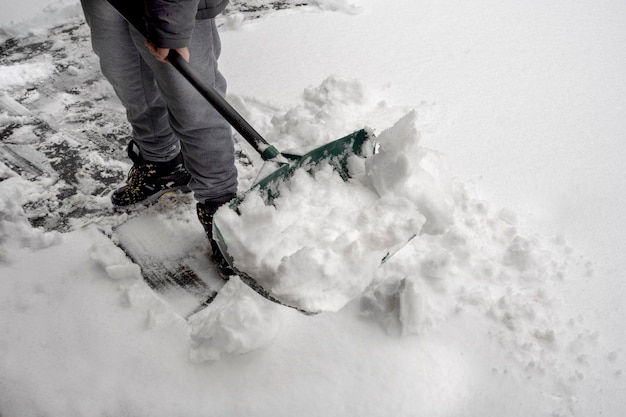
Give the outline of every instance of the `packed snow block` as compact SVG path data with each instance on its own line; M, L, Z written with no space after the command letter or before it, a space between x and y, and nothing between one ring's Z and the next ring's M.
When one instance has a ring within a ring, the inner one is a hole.
M376 139L380 144L380 151L366 161L366 171L374 189L380 196L392 195L405 198L414 203L426 218L423 231L427 233L435 234L442 233L453 223L454 203L451 175L443 155L419 146L420 134L416 127L417 117L417 111L412 111L399 120L395 125L381 133Z
M423 310L424 301L422 295L418 292L417 287L414 281L405 278L401 281L399 289L399 321L401 324L401 333L403 336L410 335L419 334L423 326L424 316L424 308Z
M232 277L229 281L220 291L214 300L203 310L189 317L188 322L191 328L191 338L190 359L195 363L219 360L222 356L241 354L262 348L270 344L279 330L280 324L280 306L263 298L237 277Z
M413 278L405 277L391 277L376 287L368 290L360 300L360 315L379 323L388 334L396 336L407 336L420 334L429 321L425 314L424 304L426 302Z
M128 264L126 265L111 265L106 267L105 269L109 277L114 280L136 279L141 277L141 272L139 266L135 264Z

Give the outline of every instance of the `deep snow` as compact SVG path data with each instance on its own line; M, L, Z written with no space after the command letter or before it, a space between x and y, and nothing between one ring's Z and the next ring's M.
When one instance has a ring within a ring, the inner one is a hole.
M273 13L251 24L234 15L223 23L223 69L230 79L231 98L282 150L297 145L303 137L333 138L366 124L381 133L414 108L418 119L411 122L421 137L405 138L425 160L431 181L419 183L427 191L419 213L441 215L440 228L420 235L376 272L377 285L338 313L307 317L263 302L233 280L210 311L189 325L175 315L137 279L127 261L105 251L113 246L98 232L90 228L65 234L40 232L29 225L20 206L50 192L45 179L28 183L2 165L0 241L2 281L0 413L4 417L16 415L489 415L620 415L623 410L624 283L623 234L624 185L617 175L624 153L624 83L620 71L626 62L623 35L624 6L618 2L519 4L483 1L480 6L454 2L434 5L404 1L394 7L363 0L358 11L343 2L315 2L329 10L310 9ZM46 79L54 70L44 56L36 65L0 68L0 87L8 92ZM77 11L74 1L56 2L43 17L21 26L44 31L48 21L63 21ZM101 268L126 264L131 272L120 277ZM31 134L26 128L10 138L28 141ZM242 166L243 188L255 175ZM105 86L93 92L110 98ZM47 110L56 112L63 103L52 103ZM208 365L196 364L209 358L218 360Z

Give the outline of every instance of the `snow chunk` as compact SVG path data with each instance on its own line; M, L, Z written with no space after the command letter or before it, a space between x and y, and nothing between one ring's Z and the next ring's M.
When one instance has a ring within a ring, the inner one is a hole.
M374 189L382 196L391 195L401 196L415 203L427 219L423 230L428 233L441 233L453 222L454 200L452 189L452 179L444 157L435 151L431 151L419 146L420 135L416 127L417 117L417 112L412 111L398 121L395 125L381 133L377 139L381 147L380 152L366 161L366 168Z
M331 76L318 86L305 89L302 98L303 103L291 109L282 115L275 115L272 120L273 130L267 134L269 140L276 143L282 148L303 153L338 137L343 136L346 130L347 121L355 119L357 114L361 113L363 105L370 101L369 93L359 80L347 80L339 77Z
M32 227L27 218L22 206L26 201L25 194L33 184L18 177L10 177L0 183L0 193L4 198L0 199L0 262L5 260L7 250L11 247L25 247L33 249L38 249L48 247L57 243L61 240L61 235L56 232L46 232ZM9 171L4 164L0 164L0 174L5 175L9 175Z
M237 277L233 277L220 291L214 300L208 307L187 319L191 329L191 339L190 358L192 362L197 363L217 360L226 355L243 354L267 346L272 342L280 327L280 317L278 305L263 298L247 286Z
M406 109L390 107L381 99L382 91L366 88L360 80L343 78L338 76L330 76L318 86L306 88L301 96L301 103L294 107L287 109L282 113L277 109L272 110L273 117L268 121L259 120L259 116L255 115L255 125L266 125L262 133L281 150L297 153L303 153L340 137L345 136L346 132L368 126L386 127L406 113ZM253 100L244 100L245 108L262 107ZM259 109L267 113L268 109Z
M11 87L29 85L35 83L40 80L47 78L54 73L55 68L52 62L48 60L43 60L45 61L22 63L5 66L0 66L0 90L6 90Z
M405 276L403 279L388 280L363 296L360 301L361 315L379 322L388 334L399 336L420 335L430 322L425 315L424 305L426 301L419 284Z
M351 3L346 0L315 0L310 3L315 5L322 10L326 10L346 13L351 14L356 14L362 12L362 8Z
M223 15L219 17L220 23L220 30L224 31L229 30L237 30L241 28L243 24L245 19L245 15L240 12L234 12L227 15Z
M111 265L106 267L105 269L109 277L115 280L133 279L137 279L141 277L141 272L139 266L135 264L129 264L125 265Z

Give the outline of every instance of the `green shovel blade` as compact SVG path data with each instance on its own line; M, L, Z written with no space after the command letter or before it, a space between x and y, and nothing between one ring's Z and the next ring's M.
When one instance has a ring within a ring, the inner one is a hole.
M349 156L354 155L363 155L365 151L363 147L366 142L370 138L370 134L364 128L349 135L314 149L302 155L298 155L283 153L281 154L291 162L282 166L252 186L251 190L258 189L265 193L266 201L271 202L276 196L278 185L282 182L291 177L294 171L300 168L309 170L313 168L321 162L329 162L345 181L349 178L347 163Z

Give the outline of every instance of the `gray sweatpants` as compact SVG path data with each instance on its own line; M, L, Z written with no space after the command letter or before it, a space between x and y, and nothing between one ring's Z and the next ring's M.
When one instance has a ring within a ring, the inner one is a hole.
M136 141L145 160L155 162L171 161L182 149L186 167L192 178L190 186L199 202L237 192L237 174L234 162L234 146L230 126L206 101L171 65L158 62L149 52L141 35L129 25L106 0L81 0L86 20L91 30L92 47L99 58L102 72L111 84L125 108ZM217 62L221 48L219 36L214 20L197 20L189 47L191 57L190 63L220 94L225 94L226 81L218 70Z

